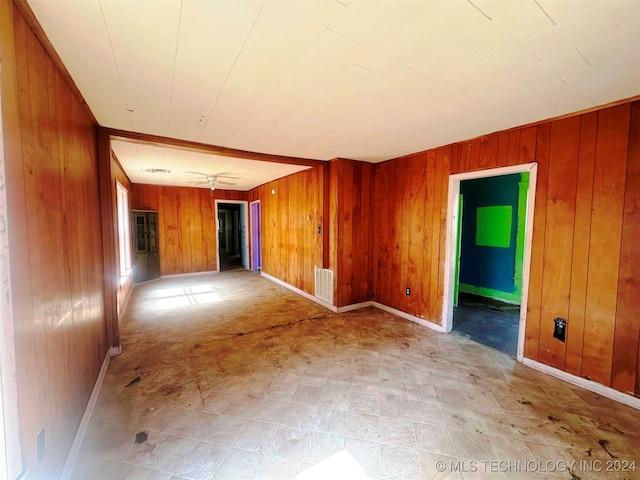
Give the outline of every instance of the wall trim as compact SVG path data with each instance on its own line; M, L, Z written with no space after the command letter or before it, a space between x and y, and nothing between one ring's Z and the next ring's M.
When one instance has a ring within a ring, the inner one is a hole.
M372 301L364 301L366 302L355 303L357 304L352 304L340 307L337 307L337 313L340 313L352 311L369 307L374 306L374 302Z
M550 375L567 382L598 394L615 401L640 410L640 398L624 393L604 385L569 373L555 368L528 358L523 358L522 363L534 369Z
M338 313L338 308L321 300L318 298L281 280L268 274L261 272L261 276L290 290L314 302L319 304L335 313Z
M118 349L118 354L121 350L121 346L110 348L105 356L104 360L87 405L79 426L77 430L59 480L66 480L70 479L77 460L80 449L84 438L104 380L112 356L112 350Z
M118 326L120 327L125 316L128 310L130 304L130 300L134 292L134 290L136 286L136 284L132 282L131 287L126 298L123 306L118 316Z
M407 313L380 303L376 302L372 302L372 305L377 308L395 315L410 321L421 325L431 329L440 333L444 333L443 327L432 322L416 316Z
M217 271L205 271L201 272L193 272L174 274L161 275L160 279L169 278L185 277L203 275L215 274L220 273ZM136 285L147 283L148 282L140 282ZM156 279L152 279L151 281L158 280Z

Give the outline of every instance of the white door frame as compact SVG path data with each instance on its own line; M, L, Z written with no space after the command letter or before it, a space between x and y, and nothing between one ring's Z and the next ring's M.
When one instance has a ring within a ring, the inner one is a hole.
M518 173L529 172L529 187L527 198L525 240L523 266L523 277L517 352L517 360L522 361L524 357L524 345L530 270L532 241L533 235L533 222L537 173L537 162L527 164L496 168L450 175L447 212L444 287L442 322L443 332L450 333L453 327L453 304L456 260L456 246L458 231L458 207L461 181L480 178L500 176Z
M242 200L235 200L215 199L215 212L216 238L216 246L217 272L220 272L220 249L218 233L219 232L218 207L219 203L226 204L239 204L245 206L243 215L242 215L245 228L245 232L244 233L246 237L244 252L244 256L246 264L244 266L245 270L250 268L249 248L249 233L248 228L249 222L248 218L249 202Z

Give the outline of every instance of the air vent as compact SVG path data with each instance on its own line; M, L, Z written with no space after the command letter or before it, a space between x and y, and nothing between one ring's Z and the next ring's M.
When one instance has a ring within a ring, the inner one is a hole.
M324 269L315 267L315 296L320 299L332 305L333 303L333 271L328 269Z
M155 168L150 168L146 169L143 169L143 171L151 173L171 173L171 170L167 169Z

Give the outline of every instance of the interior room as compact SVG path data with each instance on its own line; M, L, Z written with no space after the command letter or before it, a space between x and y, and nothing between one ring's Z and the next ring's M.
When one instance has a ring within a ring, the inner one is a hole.
M0 286L0 478L16 479L403 478L639 478L640 458L640 308L637 301L640 256L640 3L633 1L558 2L553 0L352 1L154 2L91 0L6 0L0 2Z

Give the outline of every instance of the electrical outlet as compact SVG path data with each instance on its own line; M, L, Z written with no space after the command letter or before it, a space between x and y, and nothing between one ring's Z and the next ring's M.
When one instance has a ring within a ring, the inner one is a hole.
M406 295L410 295L411 294L411 290L410 287L406 287Z
M565 343L566 332L567 320L559 317L554 319L554 328L553 337Z
M38 434L37 439L37 458L38 462L42 462L44 460L45 452L45 431L44 429Z

